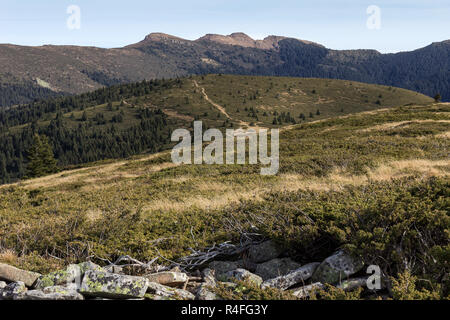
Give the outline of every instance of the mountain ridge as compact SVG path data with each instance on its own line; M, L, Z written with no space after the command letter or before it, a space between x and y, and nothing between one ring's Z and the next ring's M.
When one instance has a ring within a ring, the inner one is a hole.
M375 50L364 49L354 50L333 50L313 42L280 36L269 36L261 40L255 40L243 33L236 32L229 35L208 34L195 40L188 40L163 33L150 33L142 41L120 48L105 49L96 47L64 46L47 45L36 47L18 46L10 44L0 44L0 107L22 103L57 94L77 94L120 83L125 83L147 79L180 77L192 74L224 73L231 74L330 78L356 81L400 87L420 92L430 96L440 93L445 101L450 100L450 39L412 51L393 54L383 54Z

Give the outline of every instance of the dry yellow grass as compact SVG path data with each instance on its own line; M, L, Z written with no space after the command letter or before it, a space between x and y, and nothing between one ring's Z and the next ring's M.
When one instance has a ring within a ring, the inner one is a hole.
M382 123L384 124L374 126L360 130L358 131L360 132L379 131L383 131L393 129L400 126L405 127L411 124L418 123L450 123L450 120L441 120L425 119L423 120L403 121L396 122Z

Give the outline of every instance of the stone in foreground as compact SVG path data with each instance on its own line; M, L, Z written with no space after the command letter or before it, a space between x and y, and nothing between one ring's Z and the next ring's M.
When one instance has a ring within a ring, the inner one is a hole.
M277 258L266 262L261 264L258 264L254 273L260 276L265 280L272 279L281 276L285 275L301 267L301 265L295 262L289 258L280 258L282 259Z
M162 297L170 299L195 300L195 296L191 293L188 291L180 289L173 288L166 286L153 282L149 282L148 285L148 292L153 298L151 299L157 299L157 297Z
M24 293L18 300L61 300L84 300L83 296L77 292L77 287L75 284L71 284L67 286L61 286L47 287L41 290L30 290Z
M342 250L340 250L331 256L327 258L322 262L313 275L312 279L315 282L334 284L341 282L362 269L364 265L362 261L356 259L347 254Z
M66 269L56 271L39 277L34 287L36 289L43 289L47 287L51 287L55 286L66 285L71 283L76 282L80 284L84 274L89 270L98 271L104 271L101 267L89 261L78 264L72 264L67 266Z
M235 279L239 281L246 280L251 282L259 286L263 283L263 279L259 276L252 273L247 270L243 269L235 269L237 270L229 271L226 275L227 280L230 280Z
M261 243L257 245L254 245L249 248L249 252L248 252L250 260L254 262L255 263L260 263L268 261L279 257L283 252L283 250L276 244L272 241L269 240Z
M143 298L147 290L149 281L146 278L133 276L121 275L100 271L88 270L85 274L81 286L80 293L86 296L102 297L105 298L120 299Z
M161 273L157 273L146 275L144 276L151 282L155 282L163 285L170 286L182 286L188 282L189 278L187 274L179 272L159 272Z
M309 297L316 292L321 290L325 288L325 287L322 283L318 282L311 284L297 289L292 291L292 294L298 298L303 299L305 299Z
M0 289L0 300L15 300L21 297L27 290L27 289L24 283L20 281L18 282L12 282L2 289Z
M6 264L0 263L0 279L5 280L11 282L16 282L20 281L24 283L27 287L31 287L41 275L38 273L23 270Z
M297 284L302 283L310 278L320 264L321 263L315 262L313 263L309 263L284 276L279 277L265 281L262 285L263 288L267 287L271 287L280 289L285 290Z

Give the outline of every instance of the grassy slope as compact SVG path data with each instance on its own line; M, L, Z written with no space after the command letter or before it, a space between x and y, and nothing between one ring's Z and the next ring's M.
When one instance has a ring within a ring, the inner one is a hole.
M252 124L268 127L273 127L274 112L280 114L289 112L296 122L308 122L353 113L413 103L420 104L432 103L432 99L416 92L397 88L338 80L276 77L267 77L223 75L209 75L202 77L198 76L183 79L179 87L165 89L149 95L128 99L121 107L119 101L113 102L113 109L109 111L106 105L102 105L86 108L87 119L92 121L97 113L103 114L106 124L98 125L94 120L92 124L92 130L110 126L112 117L122 112L124 116L124 122L115 126L119 129L125 129L139 122L138 109L145 107L163 109L170 119L171 127L188 126L195 119L202 119L209 127L222 127L227 118L212 102L217 104L224 108L230 117L227 127L232 125L235 127ZM75 111L64 114L66 126L76 128L81 122L83 111ZM39 124L48 125L50 121L55 118L55 114L45 114ZM292 125L290 121L283 121L279 126ZM203 87L210 101L206 100L202 91ZM302 113L307 117L304 121L298 117ZM20 130L23 126L9 129L15 131ZM250 110L255 110L254 117ZM314 118L308 117L311 112ZM321 115L316 115L318 109Z
M450 165L449 154L450 104L436 104L425 106L413 106L367 112L298 125L281 133L280 160L280 173L276 176L260 176L258 166L225 165L173 166L168 152L118 161L107 161L86 167L20 183L0 187L0 256L0 260L36 270L49 270L69 261L82 260L91 255L111 259L124 252L142 260L149 260L159 252L168 258L175 259L188 253L188 247L202 248L214 242L237 239L236 223L248 228L248 223L256 225L264 234L309 253L303 258L314 259L330 253L336 246L353 241L355 234L336 223L345 215L350 205L360 210L370 204L375 208L386 206L379 203L387 193L393 195L414 185L427 185L431 176L440 177L442 183L447 182ZM308 229L297 228L305 212L323 223L323 229L309 233ZM321 239L324 231L331 238L320 251L307 251ZM370 201L363 200L368 190L372 190ZM390 179L411 178L397 183ZM322 212L325 216L314 217L314 212ZM398 201L399 207L412 199ZM315 233L322 235L316 240ZM58 260L50 256L63 258Z

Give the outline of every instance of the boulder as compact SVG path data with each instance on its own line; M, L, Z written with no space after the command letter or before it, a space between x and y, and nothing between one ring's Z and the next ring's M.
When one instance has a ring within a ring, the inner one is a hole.
M285 290L297 284L302 283L307 280L312 276L316 269L321 263L315 262L314 263L310 263L303 266L291 272L286 275L277 277L266 281L262 284L262 287L272 287L280 289Z
M321 282L317 282L306 286L296 289L292 291L292 294L298 298L302 299L306 299L306 298L311 296L314 292L316 292L325 288L324 284L320 283Z
M47 287L57 286L60 285L64 285L75 282L77 279L79 283L81 279L81 270L79 265L71 264L64 269L49 273L50 274L40 276L37 280L35 286L34 284L34 289L43 289Z
M228 272L242 267L242 265L236 261L214 261L210 263L209 262L208 268L212 270L214 270L216 278L218 279L222 279L225 275Z
M277 258L257 265L256 269L254 273L262 277L263 280L271 279L288 274L288 273L301 267L301 264L295 262L289 258L280 258L282 259Z
M144 277L148 279L151 282L155 282L163 285L176 287L179 286L184 286L189 280L189 278L187 274L179 272L172 272L168 271L170 272L163 272L146 275Z
M13 282L9 284L2 289L0 291L0 300L14 300L20 298L27 290L26 286L24 282L18 281L20 282Z
M260 263L268 261L279 257L284 251L276 244L272 241L266 241L256 245L251 246L248 251L249 259L255 263Z
M7 285L7 283L3 281L0 281L0 290L6 287Z
M81 281L85 273L90 270L102 272L103 268L89 261L78 264L72 264L66 267L66 269L56 271L39 277L34 287L36 289L43 289L47 287L57 286L69 284L75 282L79 285L81 285Z
M5 280L11 282L16 282L20 281L24 283L27 287L31 287L41 275L38 273L23 270L6 264L0 263L0 279Z
M239 268L239 269L234 270L226 273L226 279L229 280L235 279L240 281L242 280L246 280L251 282L259 286L263 283L263 279L259 276L252 273L247 270Z
M196 299L201 300L218 300L219 298L212 290L216 285L215 272L216 271L208 268L204 269L202 273L202 277L204 282L200 285L196 294Z
M59 286L47 287L41 290L30 290L26 292L16 300L84 300L84 298L81 294L77 292L77 285L73 284L69 284L68 286Z
M185 290L170 287L162 285L158 283L152 282L148 282L148 293L152 296L154 300L159 299L156 297L164 297L170 299L193 300L195 299L195 296L191 293ZM147 295L146 295L146 297L151 297Z
M115 274L101 271L88 270L85 274L79 292L86 296L90 296L107 298L118 299L143 298L148 288L149 281L146 278L133 276Z
M354 258L345 253L342 249L331 256L325 259L319 266L313 275L312 280L315 282L334 284L340 282L359 271L363 268L364 265L362 261Z

